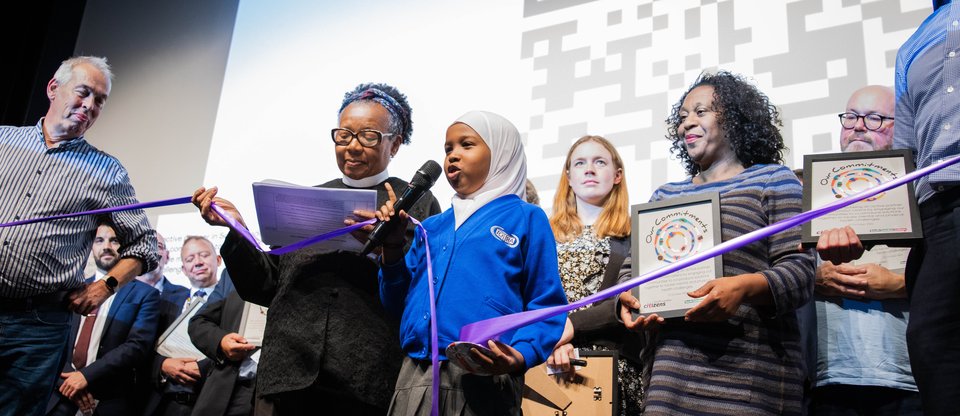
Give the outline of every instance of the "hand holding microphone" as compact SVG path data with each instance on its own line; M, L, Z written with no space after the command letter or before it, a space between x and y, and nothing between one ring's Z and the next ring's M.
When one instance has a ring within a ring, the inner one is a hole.
M433 185L442 172L440 165L436 161L428 160L417 172L408 186L398 200L394 191L390 185L386 184L389 200L375 213L379 221L371 233L361 252L362 256L368 254L376 247L382 245L387 249L401 247L405 244L406 216L400 216L400 211L409 211L415 204ZM395 258L383 258L388 262L394 262Z

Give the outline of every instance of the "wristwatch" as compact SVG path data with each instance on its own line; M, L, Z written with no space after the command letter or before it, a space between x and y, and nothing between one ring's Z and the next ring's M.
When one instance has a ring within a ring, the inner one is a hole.
M110 292L111 293L115 293L116 289L117 288L119 283L117 279L114 276L106 275L103 280L105 283L107 288Z

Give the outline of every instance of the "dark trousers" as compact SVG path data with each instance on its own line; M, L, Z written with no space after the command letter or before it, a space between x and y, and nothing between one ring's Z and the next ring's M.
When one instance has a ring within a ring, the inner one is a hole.
M819 416L922 416L921 401L919 394L911 391L875 386L829 385L813 389L812 414Z
M155 416L190 416L192 412L193 408L192 394L183 394L177 395L168 393L164 395L154 413Z
M925 415L944 415L957 413L957 405L960 401L960 325L960 187L950 191L941 193L922 203L920 207L924 237L921 245L911 250L906 269L906 283L910 301L910 313L907 332L907 340L912 370L920 392Z
M50 303L35 306L26 301L20 306L16 300L0 299L0 415L5 416L42 415L51 397L55 383L63 366L63 358L70 332L71 313L64 306Z

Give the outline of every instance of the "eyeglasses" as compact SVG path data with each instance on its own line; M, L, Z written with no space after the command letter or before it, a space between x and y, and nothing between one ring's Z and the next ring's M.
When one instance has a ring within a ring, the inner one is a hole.
M846 112L844 113L838 114L841 124L844 128L851 129L855 128L859 119L863 119L864 127L869 130L874 131L879 130L882 126L885 120L894 120L894 117L889 117L876 114L859 115L859 114L851 112Z
M370 129L362 129L356 132L343 128L335 128L331 130L331 136L335 144L339 146L348 146L356 138L361 146L371 148L377 146L384 137L388 138L397 135L393 133L383 133L379 131Z

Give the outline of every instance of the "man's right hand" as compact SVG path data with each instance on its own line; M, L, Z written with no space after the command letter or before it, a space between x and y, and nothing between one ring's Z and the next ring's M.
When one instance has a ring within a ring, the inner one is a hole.
M818 240L816 248L821 258L825 261L829 261L836 265L849 262L860 258L864 251L864 247L856 233L850 226L845 226L847 227L830 229L822 232Z
M242 361L248 354L248 353L256 349L256 346L248 343L246 339L241 336L237 333L229 333L222 338L220 342L220 349L226 358L231 361Z
M166 358L161 365L161 372L169 379L174 381L179 384L190 386L197 382L201 376L198 365L195 359L189 358Z

